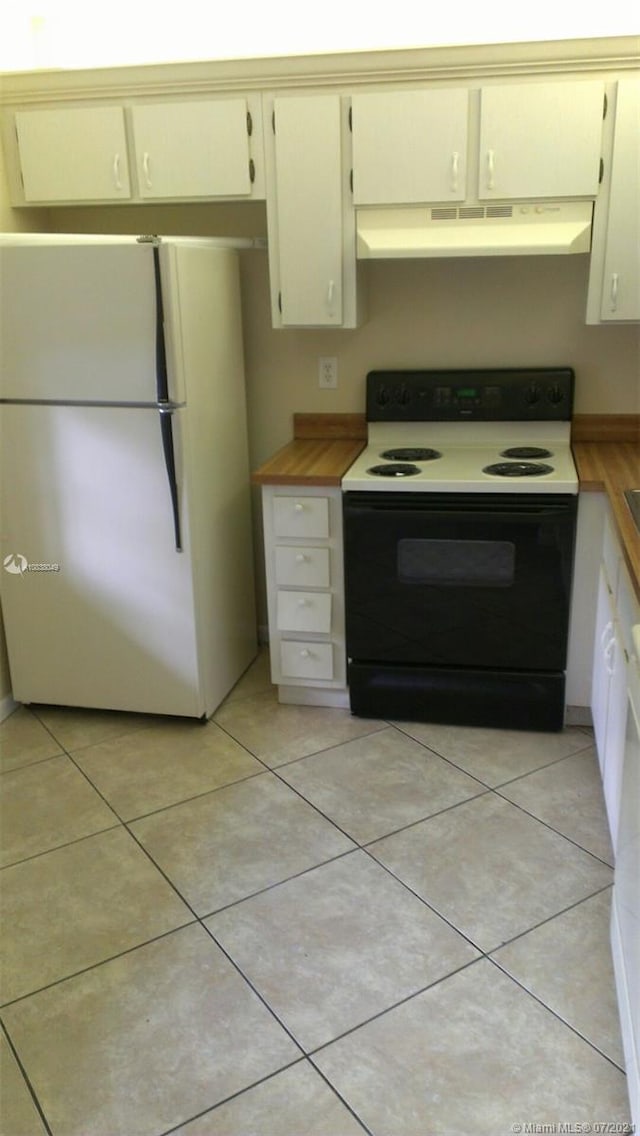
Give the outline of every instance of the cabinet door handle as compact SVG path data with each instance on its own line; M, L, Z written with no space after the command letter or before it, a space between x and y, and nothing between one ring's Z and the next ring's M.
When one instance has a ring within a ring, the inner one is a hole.
M619 281L619 277L618 273L613 273L611 277L611 289L610 293L611 307L611 311L617 311Z
M331 313L333 309L335 296L335 284L334 280L329 280L327 290L327 307L329 312Z
M303 607L307 606L308 601L304 598L300 598L298 601L298 605L299 607Z
M608 649L609 643L605 648L605 642L606 638L610 635L613 630L613 625L612 621L608 621L605 626L601 634L600 641L600 647L604 650L605 654Z
M615 672L615 660L614 653L616 645L616 639L614 635L609 641L605 650L605 665L607 673L611 678Z
M305 562L306 562L307 558L304 554L300 553L298 553L295 558L296 562L296 563L301 564Z
M152 183L150 171L150 157L148 152L144 152L142 166L143 164L143 170L146 188L151 189L152 187Z
M297 513L299 513L303 511L305 507L303 503L299 502L296 502L294 509Z
M459 168L459 152L452 152L451 169L451 192L455 194L458 190Z
M112 169L114 185L117 190L122 190L122 185L120 169L120 154L115 152Z
M487 153L487 189L492 190L495 188L495 152L491 148Z
M311 652L307 649L305 648L300 650L300 657L303 658L308 658L311 656Z

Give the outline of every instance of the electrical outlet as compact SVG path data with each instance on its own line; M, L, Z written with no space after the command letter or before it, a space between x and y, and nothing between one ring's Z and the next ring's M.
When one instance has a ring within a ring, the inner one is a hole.
M337 357L319 357L318 364L318 383L320 388L327 389L332 389L337 388L338 383L337 378Z

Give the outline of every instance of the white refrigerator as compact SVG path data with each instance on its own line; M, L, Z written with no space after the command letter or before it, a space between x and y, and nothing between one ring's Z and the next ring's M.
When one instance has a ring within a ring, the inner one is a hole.
M19 702L103 708L192 717L209 717L255 656L257 649L245 392L237 251L211 240L182 238L16 235L0 235L0 476L1 597L14 699Z

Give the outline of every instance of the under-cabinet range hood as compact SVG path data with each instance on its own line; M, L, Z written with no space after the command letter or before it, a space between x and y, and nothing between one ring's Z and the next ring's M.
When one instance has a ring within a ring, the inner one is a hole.
M585 253L590 251L593 203L589 201L546 201L447 206L361 208L357 209L357 257L361 259L499 256Z

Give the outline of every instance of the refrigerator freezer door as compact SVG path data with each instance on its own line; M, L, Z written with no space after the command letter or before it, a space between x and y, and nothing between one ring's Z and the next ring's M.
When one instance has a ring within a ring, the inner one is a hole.
M18 399L128 403L153 403L157 400L156 337L157 319L153 244L131 241L101 245L98 256L93 244L69 244L0 246L0 285L2 292L0 339L3 345L3 375L0 397L7 400ZM184 400L181 373L171 370L168 397L178 403Z
M174 527L157 410L113 407L13 405L0 407L2 431L2 599L15 700L201 717L206 708L200 675L190 552L175 552ZM182 484L182 421L185 410L173 414L178 480ZM181 513L187 551L189 547L189 518L183 494Z

